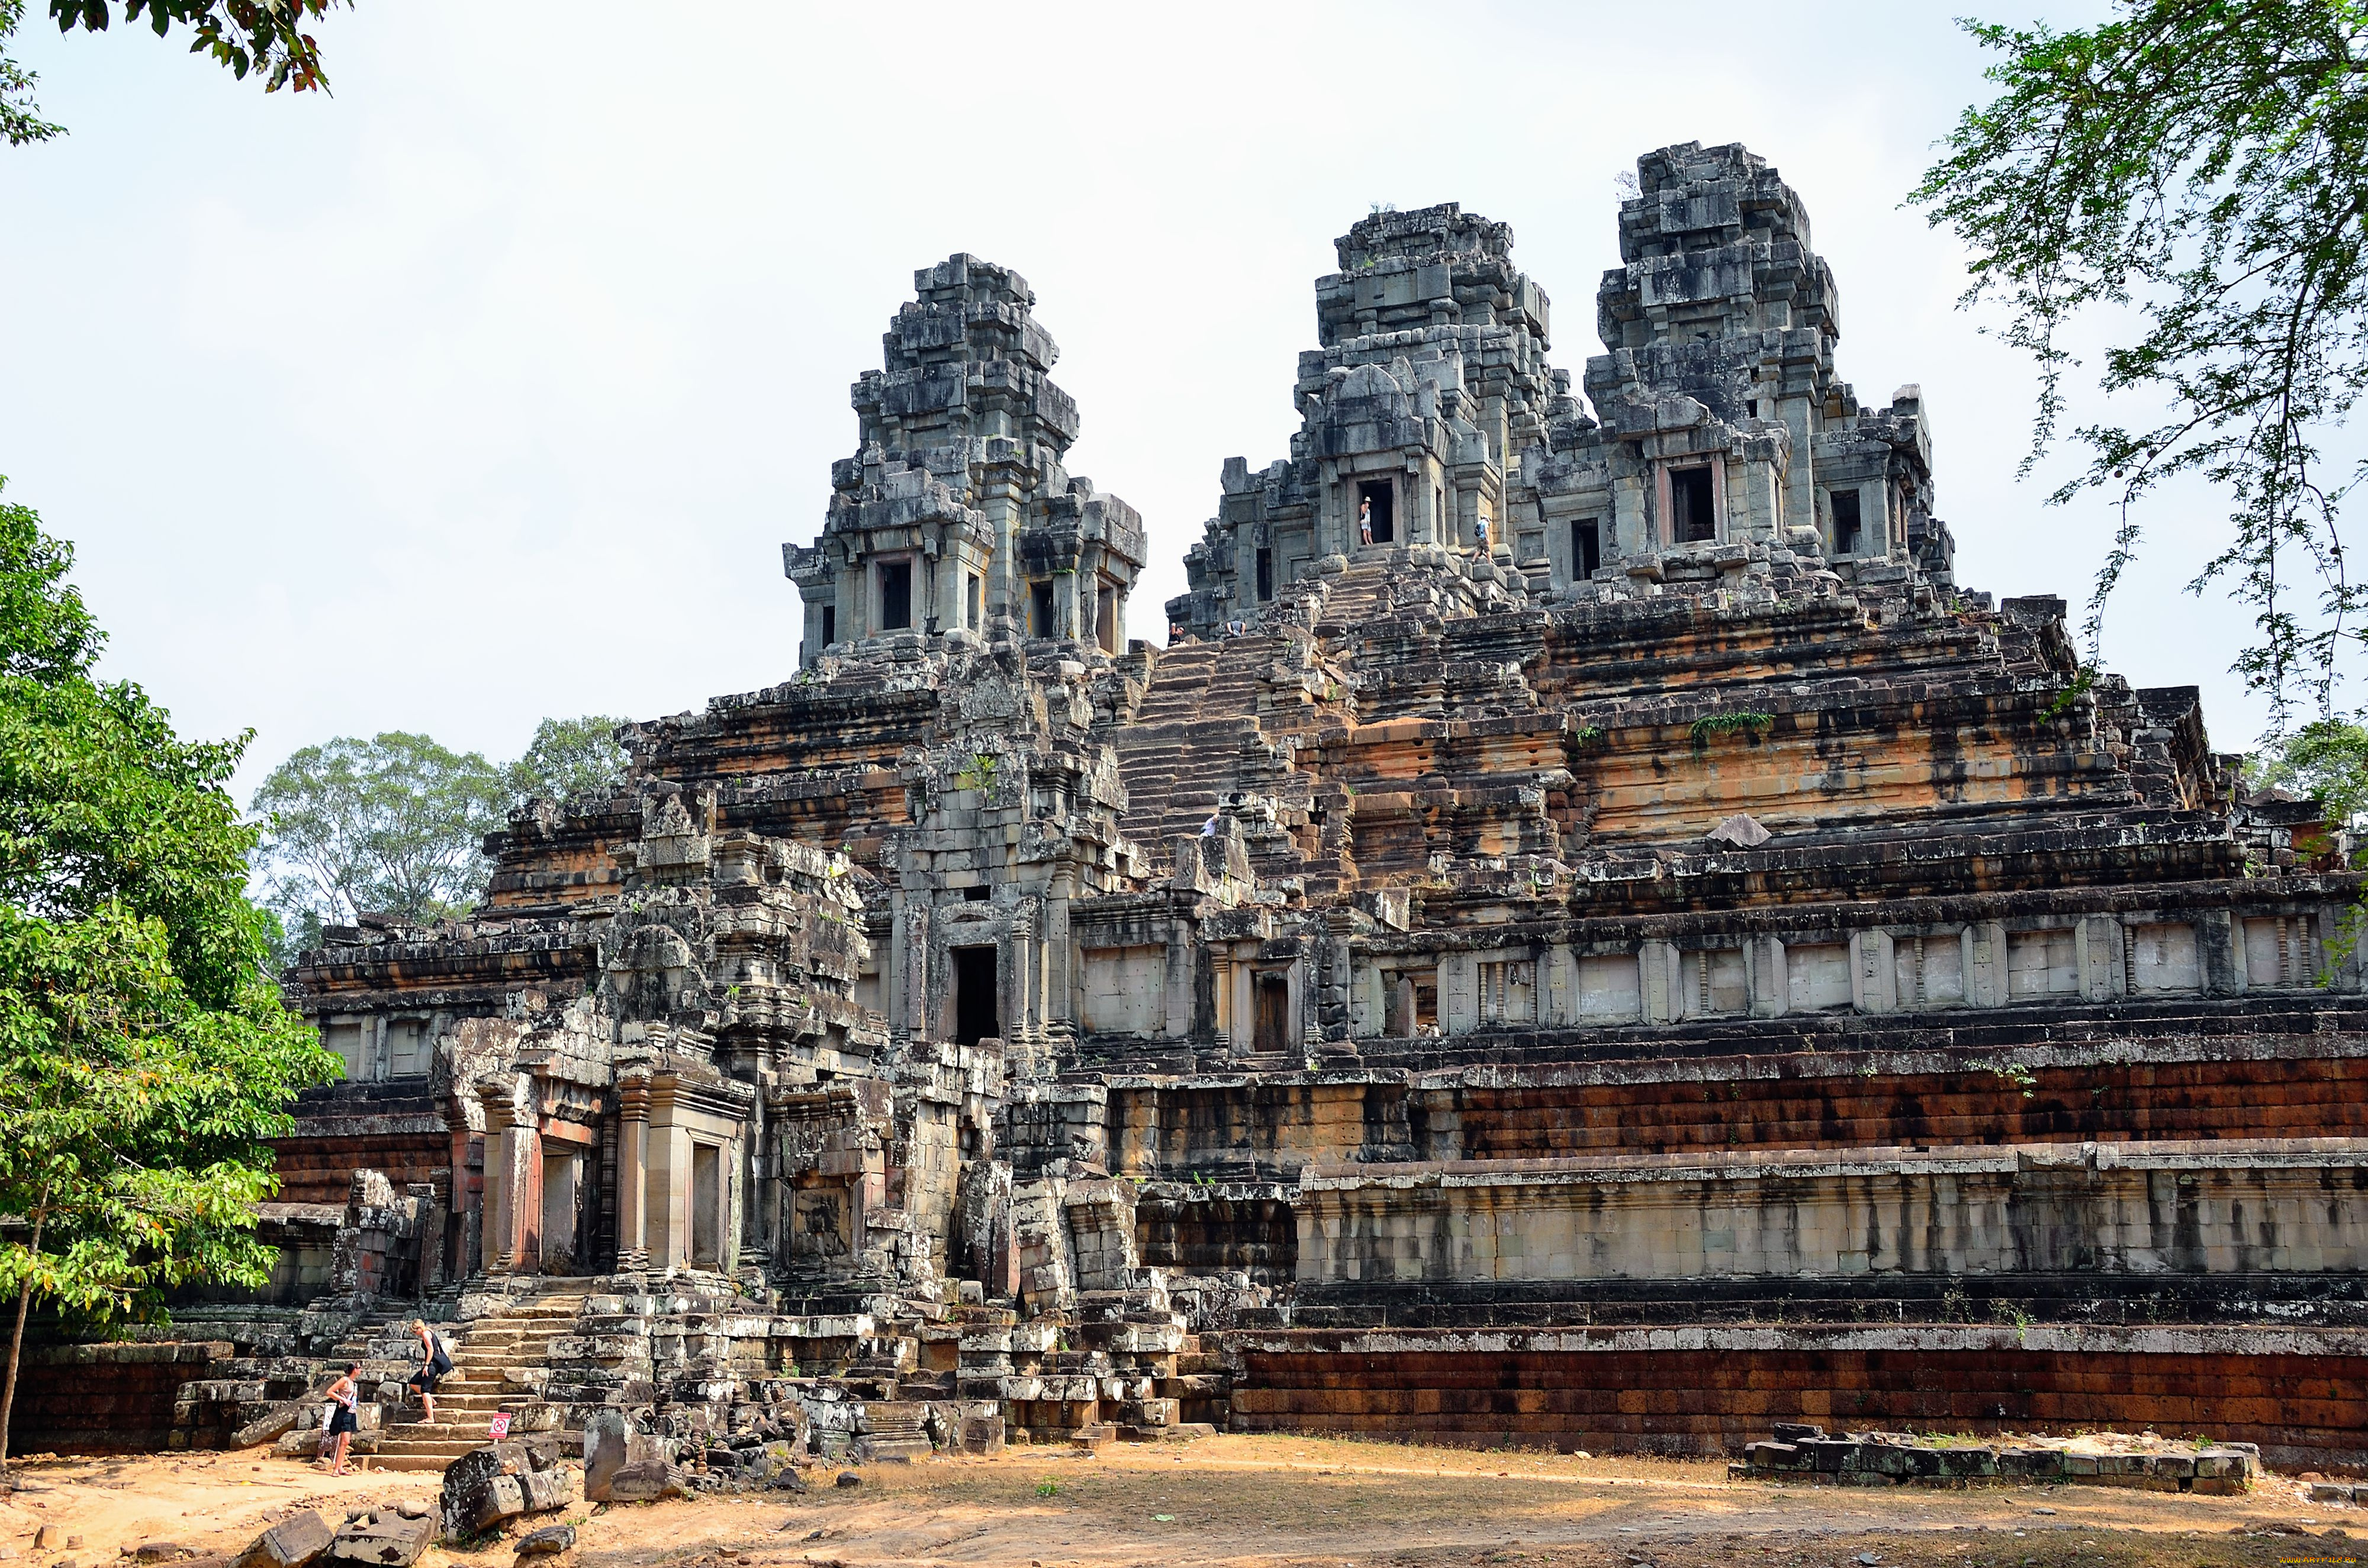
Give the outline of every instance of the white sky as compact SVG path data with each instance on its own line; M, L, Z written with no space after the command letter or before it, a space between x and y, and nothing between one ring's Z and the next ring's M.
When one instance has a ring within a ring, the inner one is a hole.
M33 6L17 43L65 140L0 154L0 474L81 551L77 577L113 638L108 669L145 683L192 735L258 731L240 790L296 745L400 727L506 757L545 714L660 715L788 676L799 623L779 545L812 540L857 426L845 399L918 267L964 249L1025 273L1085 423L1070 466L1143 511L1155 559L1133 601L1130 631L1156 639L1229 454L1260 466L1286 452L1295 355L1314 344L1313 278L1332 267L1331 241L1378 200L1410 208L1447 199L1514 226L1517 259L1555 301L1555 361L1577 373L1597 344L1592 294L1615 253L1615 176L1665 142L1745 141L1802 192L1842 293L1840 369L1872 404L1918 381L1936 426L1938 486L1965 586L2081 598L2112 526L2106 508L2044 509L2043 482L2017 483L2033 379L1953 303L1964 279L1955 244L1900 206L1986 63L1936 5L1690 4L820 6L369 0L319 26L336 97L265 95L139 28L63 40ZM2246 744L2263 716L2226 671L2246 618L2180 595L2225 510L2198 494L2156 508L2150 557L2119 598L2107 660L2141 685L2202 684L2216 745ZM2063 0L2052 20L2087 21L2101 5Z

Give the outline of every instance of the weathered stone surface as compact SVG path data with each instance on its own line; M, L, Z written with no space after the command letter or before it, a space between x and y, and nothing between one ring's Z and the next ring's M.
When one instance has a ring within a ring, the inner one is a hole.
M346 1522L337 1531L323 1560L329 1563L355 1564L359 1568L408 1568L436 1539L436 1522L427 1517L410 1517L391 1509L370 1511Z
M1451 205L1362 216L1341 237L1292 388L1297 431L1266 468L1226 461L1161 648L1128 641L1124 603L1148 557L1143 519L1064 465L1080 425L1024 278L969 255L925 268L850 396L860 428L814 542L784 550L800 616L795 678L626 729L627 778L509 818L484 907L430 929L369 916L304 958L290 993L350 1062L347 1083L308 1094L281 1156L290 1200L333 1212L276 1215L292 1258L332 1248L340 1290L424 1295L457 1224L486 1270L458 1310L483 1325L571 1276L606 1277L559 1334L472 1342L521 1431L580 1430L590 1497L779 1484L795 1465L1229 1427L1732 1453L1765 1436L1768 1402L1907 1425L1932 1389L2009 1447L1947 1449L1792 1424L1758 1462L1853 1486L2068 1477L2203 1490L2243 1482L2215 1453L2119 1470L2018 1437L2063 1423L2229 1433L2285 1460L2367 1464L2368 1004L2340 924L2365 885L2320 806L2250 790L2188 688L2147 688L2085 665L2061 601L1961 585L1921 388L1863 404L1841 373L1839 284L1814 249L1804 198L1745 148L1678 143L1643 157L1593 315L1600 352L1558 369L1546 292L1514 262L1511 227ZM76 1361L196 1431L262 1430L276 1396L224 1347ZM447 1495L462 1532L536 1506L549 1466L520 1460ZM450 1208L461 1145L483 1148L484 1189ZM712 566L666 558L650 576L678 589Z

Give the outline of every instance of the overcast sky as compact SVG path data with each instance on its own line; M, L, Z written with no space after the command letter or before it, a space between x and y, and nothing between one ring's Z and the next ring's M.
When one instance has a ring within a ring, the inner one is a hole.
M1937 5L1681 4L821 6L370 0L318 26L336 96L268 96L139 28L62 40L33 6L17 45L64 140L1 154L0 474L81 551L77 577L113 638L108 669L143 682L194 735L257 731L241 791L296 745L400 727L507 757L544 714L664 715L791 674L800 619L779 546L812 539L857 427L846 398L919 267L965 250L1024 272L1084 420L1069 465L1142 510L1154 560L1131 605L1130 631L1155 638L1231 454L1260 466L1286 452L1295 355L1314 344L1313 278L1332 268L1331 241L1373 204L1453 201L1514 226L1517 260L1554 301L1554 361L1577 373L1597 344L1592 295L1615 254L1616 178L1642 152L1677 141L1746 142L1801 191L1841 291L1839 367L1870 404L1917 381L1936 426L1938 493L1966 586L2082 598L2112 524L2104 507L2044 508L2044 481L2016 481L2033 394L2031 370L1957 309L1962 254L1901 202L1960 108L1981 95L1983 58ZM2109 631L2108 662L2142 685L2201 684L2215 745L2246 744L2263 715L2226 670L2245 619L2178 593L2215 534L2221 509L2199 494L2160 507ZM2064 3L2046 14L2078 23L2102 7Z

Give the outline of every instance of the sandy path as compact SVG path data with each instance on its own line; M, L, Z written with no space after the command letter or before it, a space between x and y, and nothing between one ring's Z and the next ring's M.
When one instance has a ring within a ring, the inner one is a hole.
M2080 1487L1959 1491L1795 1489L1725 1482L1723 1464L1467 1452L1311 1439L1225 1437L1190 1445L1117 1446L1092 1459L1049 1449L867 1468L860 1489L820 1484L807 1496L717 1497L622 1509L575 1506L560 1517L579 1526L579 1568L684 1568L735 1562L869 1568L874 1563L992 1568L1134 1568L1135 1564L1441 1568L1467 1563L1692 1565L1743 1561L1783 1568L1929 1562L1972 1568L2167 1562L2213 1565L2346 1561L2368 1522L2359 1510L2303 1503L2292 1483L2271 1482L2249 1498L2207 1498ZM140 1542L169 1539L202 1552L233 1551L296 1506L317 1506L335 1522L345 1509L435 1494L436 1475L366 1472L335 1481L300 1465L240 1454L44 1462L26 1470L27 1489L0 1503L0 1551L14 1551L14 1568L102 1568ZM434 1549L422 1568L508 1568L511 1553L492 1542L472 1553ZM84 1538L75 1549L36 1553L30 1537L45 1522Z

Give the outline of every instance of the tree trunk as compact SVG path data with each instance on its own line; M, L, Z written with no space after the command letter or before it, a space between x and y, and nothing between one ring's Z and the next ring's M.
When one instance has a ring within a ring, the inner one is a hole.
M22 1344L29 1302L31 1274L29 1264L27 1276L21 1283L5 1384L0 1390L0 1475L6 1472L10 1419L21 1360ZM36 1207L29 1255L37 1259L46 1212L46 1186L40 1204Z

